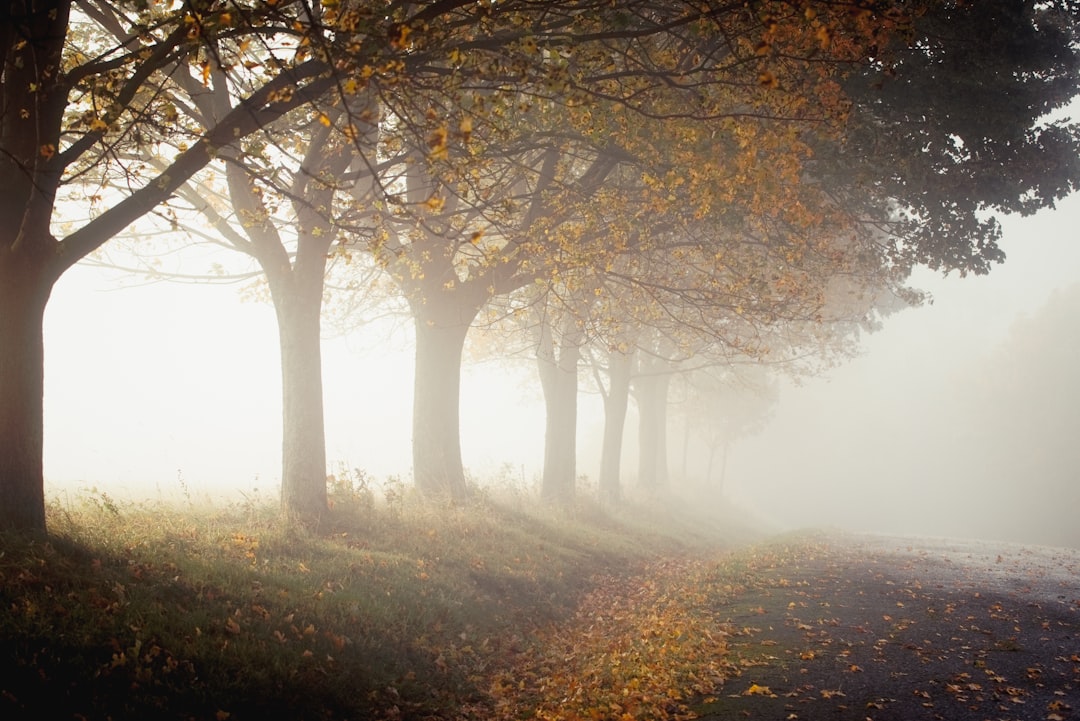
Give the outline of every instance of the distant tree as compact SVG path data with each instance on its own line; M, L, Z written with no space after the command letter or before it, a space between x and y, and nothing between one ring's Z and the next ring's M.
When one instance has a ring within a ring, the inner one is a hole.
M678 377L684 391L681 408L686 424L686 437L694 435L702 441L708 452L707 464L702 482L722 493L725 487L728 452L737 440L760 431L771 417L779 398L778 390L775 378L769 375L766 366L745 364L707 367ZM687 450L684 445L684 481ZM720 467L718 474L716 467L718 454Z
M545 403L546 422L544 444L544 460L541 489L542 499L567 506L573 499L575 491L577 446L576 441L579 361L588 336L582 319L588 315L582 308L567 308L552 296L555 288L549 287L541 291L539 302L530 307L535 316L532 323L536 339L536 357ZM579 298L588 294L574 292L573 297ZM571 285L583 281L570 279Z

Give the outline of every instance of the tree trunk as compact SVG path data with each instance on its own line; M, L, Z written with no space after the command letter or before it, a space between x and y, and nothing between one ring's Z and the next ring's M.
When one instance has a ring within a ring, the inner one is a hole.
M413 445L413 473L417 488L427 496L462 502L468 500L461 453L460 432L460 380L463 349L471 318L451 320L433 314L414 311L416 330L416 361L414 385Z
M321 354L321 276L316 294L299 292L275 296L281 355L283 412L282 424L282 479L281 498L282 510L288 515L307 521L318 521L327 509L325 433Z
M53 285L51 276L35 264L21 261L15 252L6 251L0 262L0 529L45 533L45 520L43 466L43 436L44 348L42 327L45 307Z
M321 314L327 258L334 235L332 220L326 212L332 207L334 188L324 180L337 177L347 168L352 156L351 147L332 144L328 126L319 128L309 142L301 168L305 171L291 186L296 236L295 254L291 259L286 243L251 178L239 163L227 163L227 176L233 208L245 219L244 230L251 243L240 243L237 248L255 257L266 274L277 318L282 379L282 467L281 508L285 515L307 522L318 522L327 510L327 474L321 346Z
M639 483L645 488L655 488L666 484L668 479L666 433L667 392L671 377L671 373L658 373L638 376L634 381L639 411Z
M572 503L575 494L578 367L580 356L579 339L572 329L562 335L557 359L553 357L554 347L548 346L547 352L542 348L537 355L546 409L545 446L541 496L546 501L566 506ZM550 333L545 341L550 344Z
M622 445L626 416L629 404L629 396L633 362L633 354L613 351L609 354L609 389L604 401L605 420L599 479L599 489L602 502L617 504L621 499L621 465Z

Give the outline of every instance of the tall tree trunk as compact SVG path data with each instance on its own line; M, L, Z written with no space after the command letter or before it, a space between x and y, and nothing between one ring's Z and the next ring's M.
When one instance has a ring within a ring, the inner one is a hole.
M318 521L327 509L325 433L321 354L321 277L316 294L299 292L273 298L277 314L281 359L283 408L282 429L282 479L281 498L282 510L288 515L309 521Z
M571 320L561 335L557 358L549 329L543 332L537 356L546 409L545 448L541 495L544 500L562 505L569 505L575 496L578 368L580 357L580 336Z
M633 353L622 353L614 350L609 353L609 387L604 402L605 422L600 465L599 490L602 501L613 504L621 502L621 461L623 437L628 406L633 363Z
M80 257L78 249L70 249L65 257L50 230L56 191L61 182L62 163L44 149L59 146L67 95L67 79L61 68L71 3L57 1L49 2L5 2L0 30L0 202L0 342L0 529L45 533L43 461L44 313L53 286L63 271Z
M45 308L54 282L42 269L14 252L6 250L0 262L0 528L43 533L45 529L43 465L43 430L44 354L42 326Z
M346 169L353 156L351 146L333 144L328 127L323 126L310 139L301 172L291 186L296 242L294 255L290 258L286 243L251 178L239 163L226 164L231 199L237 214L246 219L243 229L250 241L235 243L239 249L255 257L266 274L277 317L282 381L282 469L281 508L285 515L307 522L318 522L328 509L324 405L321 354L321 314L327 258L335 234L330 213L335 187L330 183Z
M667 456L667 392L671 377L671 373L654 373L638 376L634 381L639 411L639 483L645 488L655 488L666 484L668 479Z
M462 502L468 500L461 453L460 432L460 378L464 342L475 311L468 317L450 317L445 313L431 311L428 304L421 304L420 310L414 305L416 356L414 387L413 432L413 472L417 488L427 496Z

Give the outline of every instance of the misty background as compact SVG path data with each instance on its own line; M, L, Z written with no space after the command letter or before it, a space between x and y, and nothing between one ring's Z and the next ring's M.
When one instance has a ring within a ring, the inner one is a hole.
M779 400L762 431L732 444L722 478L705 479L707 450L692 436L682 480L682 418L670 413L669 456L673 487L731 501L778 528L826 525L866 531L972 537L1080 546L1077 428L1080 422L1080 244L1080 201L1074 196L1049 213L1003 219L1006 262L988 276L960 278L917 269L910 284L931 294L934 303L889 316L882 331L862 338L860 356L818 377L779 381ZM274 500L280 480L280 370L273 308L235 286L154 281L83 264L64 276L55 289L46 314L45 460L46 494L58 496L100 491L125 497L229 499L254 494ZM384 317L343 330L327 323L323 353L328 455L333 470L359 468L377 478L410 477L413 356L410 322ZM534 364L520 359L511 363L488 360L465 365L462 387L462 453L473 481L531 487L541 474L545 416ZM579 474L596 478L603 413L598 395L585 393L579 402ZM196 247L171 260L200 272L223 259ZM637 416L630 412L624 461L632 491Z

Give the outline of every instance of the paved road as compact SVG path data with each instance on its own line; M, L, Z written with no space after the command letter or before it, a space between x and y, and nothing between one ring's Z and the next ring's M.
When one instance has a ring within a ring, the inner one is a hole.
M1068 605L1080 604L1080 550L999 542L948 538L851 535L850 540L853 546L877 554L894 557L898 565L926 582L930 580L957 588L995 592L1022 597L1026 600Z
M729 643L737 671L716 694L696 708L703 718L716 720L807 721L1080 721L1080 551L939 538L906 538L837 534L779 555L777 563L756 573L756 581L728 606L736 633Z

